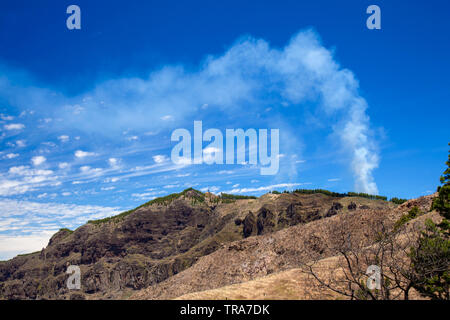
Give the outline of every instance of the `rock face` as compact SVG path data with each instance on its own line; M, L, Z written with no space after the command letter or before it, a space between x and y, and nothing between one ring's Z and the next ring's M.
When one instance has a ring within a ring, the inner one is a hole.
M350 208L348 199L338 199L320 194L304 195L295 194L265 195L257 199L241 199L223 202L218 197L211 194L207 196L195 190L190 190L174 196L170 196L139 208L129 213L101 221L90 222L73 231L65 229L58 232L51 238L47 247L40 252L19 256L9 261L0 262L0 299L117 299L126 298L136 291L159 283L189 268L202 257L209 255L231 242L255 236L268 235L285 228L318 220L334 215L347 212ZM81 290L75 291L67 289L66 282L69 276L66 272L68 265L78 265L81 270Z
M256 219L252 212L249 212L243 221L243 234L244 238L246 238L254 234L256 230Z

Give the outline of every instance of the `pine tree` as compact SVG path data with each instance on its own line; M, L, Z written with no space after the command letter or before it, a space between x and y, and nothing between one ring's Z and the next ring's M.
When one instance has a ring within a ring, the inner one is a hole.
M440 179L442 186L438 187L438 191L439 193L438 197L434 200L432 208L436 210L446 219L450 219L450 150L447 163L446 161L447 167ZM449 145L450 147L450 142Z
M450 238L449 234L450 228L450 201L449 197L450 193L450 150L449 153L447 167L440 179L442 185L438 188L439 196L433 200L432 210L437 210L443 218L442 222L436 226L429 218L426 222L426 227L419 237L417 246L411 249L410 257L414 272L413 281L415 289L425 296L434 299L441 299L450 300L450 294L449 290L450 284Z

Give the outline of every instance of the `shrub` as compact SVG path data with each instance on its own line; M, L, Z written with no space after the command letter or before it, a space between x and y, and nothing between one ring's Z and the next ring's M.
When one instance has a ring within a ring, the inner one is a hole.
M394 203L399 205L404 203L409 200L405 199L394 197L395 198L391 198L390 201Z
M236 195L231 194L221 193L220 197L225 200L233 200L250 199L257 199L257 197L255 196Z
M394 226L394 230L398 230L401 226L405 224L411 220L421 215L422 215L422 213L420 209L416 206L415 206L407 213L409 214L404 214L400 219L395 222Z

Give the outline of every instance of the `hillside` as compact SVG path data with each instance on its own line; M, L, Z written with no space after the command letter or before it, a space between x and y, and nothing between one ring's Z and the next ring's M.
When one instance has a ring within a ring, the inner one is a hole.
M293 268L255 278L255 279L208 290L191 292L177 297L174 299L187 300L301 300L310 299L314 300L333 299L348 299L346 297L326 288L322 286L318 286L316 281L302 268ZM331 256L319 260L316 266L318 273L323 277L340 269L343 264L343 260L342 256ZM439 221L439 215L435 212L430 212L412 222L422 226L425 219L429 218L435 221ZM424 299L417 291L411 289L410 299ZM150 289L146 289L142 294L137 294L136 298L145 298ZM341 273L338 278L344 282L345 279Z
M375 218L393 222L403 212L408 204L399 206L387 201L354 196L330 195L319 193L297 193L267 194L258 198L234 197L220 197L189 189L180 193L156 199L144 205L115 217L89 222L74 231L62 230L51 238L47 247L40 252L19 256L5 262L0 262L0 298L7 299L169 299L200 291L215 289L252 280L296 268L312 252L323 258L331 257L336 254L331 247L321 245L323 239L330 240L334 236L326 229L343 217L352 217L352 232L358 240L370 244L374 236L370 231L370 224ZM70 265L80 265L82 276L82 287L80 291L69 291L66 287L66 268ZM423 206L427 210L429 198Z

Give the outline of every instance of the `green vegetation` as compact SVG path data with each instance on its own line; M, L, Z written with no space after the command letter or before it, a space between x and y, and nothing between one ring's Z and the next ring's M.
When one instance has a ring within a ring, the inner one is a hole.
M143 204L136 208L123 212L118 215L97 220L89 220L88 223L97 225L112 221L116 222L121 221L127 216L131 214L140 208L152 205L168 205L174 200L186 195L189 191L189 196L191 199L191 205L194 205L205 202L205 194L193 188L189 188L179 193L175 193L162 197L156 198ZM213 203L217 203L221 202L225 203L229 203L233 202L237 200L248 199L258 199L254 196L236 195L222 193L221 195L214 199L210 199Z
M395 231L397 230L403 225L419 216L423 214L420 209L416 206L415 206L407 213L409 214L404 214L400 219L396 221L394 225L394 229Z
M447 167L440 179L442 186L439 186L437 190L439 193L438 197L433 201L432 209L437 210L446 220L450 219L450 150L449 152L448 160L446 163ZM450 142L449 145L450 147Z
M24 257L29 256L40 253L40 251L36 251L34 252L22 254L19 254L16 256L20 257Z
M89 220L88 223L95 224L97 225L111 221L117 222L123 220L127 216L132 213L141 208L144 207L156 204L161 205L166 205L170 204L174 200L179 198L182 196L186 195L187 192L192 191L191 194L193 204L198 202L200 203L205 201L205 197L203 193L199 191L192 188L189 188L179 193L172 194L162 197L156 198L141 205L133 209L123 212L118 215L97 220Z
M450 300L449 290L450 280L450 270L449 266L450 260L450 241L448 235L445 237L445 231L441 230L437 225L433 223L431 219L426 220L426 229L421 234L419 238L417 247L411 248L410 257L414 272L413 275L413 287L423 295L434 300Z
M74 231L67 228L62 228L58 231L61 232L65 232L70 233L70 234L74 232Z
M333 192L327 190L321 189L297 189L293 191L293 193L304 194L317 194L317 193L326 195L334 197L344 197L349 196L345 193L341 193Z
M399 205L404 203L409 200L405 199L394 197L395 198L391 198L390 201L394 203Z
M417 246L412 248L410 254L411 262L414 269L414 288L425 296L435 300L450 300L450 295L449 291L450 283L450 222L447 220L450 219L450 151L446 163L447 167L440 179L442 186L438 187L439 196L433 202L432 209L437 210L443 219L441 223L437 225L430 219L426 220L426 227L419 237Z
M251 199L257 199L257 197L255 196L236 195L231 194L221 193L220 198L224 200L226 199L230 200L234 200Z
M258 197L254 196L237 195L222 193L213 201L211 202L216 203L232 203L236 201L236 200L255 199Z
M373 200L380 200L387 201L387 197L385 196L375 195L371 195L366 193L362 193L348 192L348 196L351 197L358 197L367 198Z
M318 193L326 195L333 197L358 197L367 198L373 200L382 200L387 201L387 197L378 195L372 195L365 193L357 193L353 192L343 193L332 192L327 190L321 189L297 189L293 191L293 193L306 194L314 194Z

